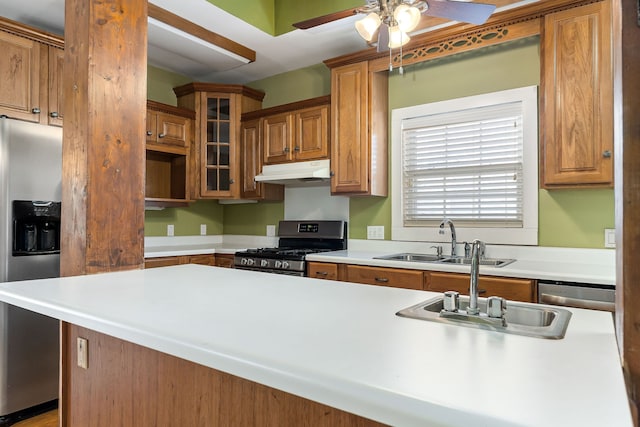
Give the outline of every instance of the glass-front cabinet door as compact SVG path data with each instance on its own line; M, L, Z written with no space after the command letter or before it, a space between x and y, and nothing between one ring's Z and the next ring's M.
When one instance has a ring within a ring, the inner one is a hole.
M231 173L233 155L235 148L233 143L235 139L232 131L231 118L231 104L232 100L229 95L222 95L208 94L206 101L206 140L203 146L203 176L201 192L205 195L210 195L231 192L235 180Z

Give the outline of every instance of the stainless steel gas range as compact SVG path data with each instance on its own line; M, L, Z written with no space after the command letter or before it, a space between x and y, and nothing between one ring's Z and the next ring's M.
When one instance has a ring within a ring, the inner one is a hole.
M320 221L298 221L286 220L279 222L278 231L279 242L277 248L267 248L251 249L235 253L234 262L235 268L241 269L299 276L306 276L306 265L305 258L307 254L328 251L342 250L347 248L347 221L324 220Z

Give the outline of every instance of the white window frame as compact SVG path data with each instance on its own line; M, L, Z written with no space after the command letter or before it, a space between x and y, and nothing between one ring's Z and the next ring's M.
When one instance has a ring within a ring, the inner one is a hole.
M403 226L403 181L402 177L403 171L402 128L403 120L429 115L446 113L512 102L522 102L523 117L523 228L481 227L470 227L456 226L457 238L458 242L478 239L491 244L538 245L538 86L529 86L520 88L449 100L396 109L392 110L392 157L391 161L392 215L392 240L411 241L448 242L451 237L448 229L444 236L439 234L439 226Z

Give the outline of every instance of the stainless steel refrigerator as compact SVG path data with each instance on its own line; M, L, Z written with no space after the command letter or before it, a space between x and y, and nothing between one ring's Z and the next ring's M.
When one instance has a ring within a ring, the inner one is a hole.
M0 282L55 277L59 277L59 234L62 164L62 129L0 117ZM0 419L22 412L32 407L54 401L58 396L59 348L59 324L57 320L0 302Z

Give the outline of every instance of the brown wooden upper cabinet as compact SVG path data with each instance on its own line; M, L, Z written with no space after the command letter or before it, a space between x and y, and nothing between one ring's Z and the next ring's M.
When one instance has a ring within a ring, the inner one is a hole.
M242 173L242 178L241 199L271 200L284 200L284 187L280 185L261 183L255 182L255 176L262 170L263 148L262 150L261 127L262 121L258 119L242 121L241 133Z
M543 188L584 187L613 187L613 103L611 10L610 1L606 0L554 13L545 16L542 37L542 57L541 144L540 167L541 184Z
M237 199L241 196L241 153L240 147L241 125L241 116L243 112L253 111L261 107L264 93L241 85L225 85L210 83L190 83L173 89L177 97L179 107L191 109L196 112L195 139L193 154L194 161L196 198Z
M387 196L387 181L388 167L387 163L388 83L388 72L372 72L367 61L338 66L331 69L331 194Z
M193 122L196 116L193 111L179 108L152 101L147 101L147 115L145 185L145 206L165 207L186 206L192 201L191 149L193 136Z
M295 161L307 161L328 158L329 152L328 124L329 108L328 104L264 117L263 128L264 164L271 164Z
M0 17L0 48L3 58L0 62L0 76L2 76L2 86L0 90L0 115L6 115L12 118L38 123L62 126L62 72L64 53L64 42L62 38L10 20Z

